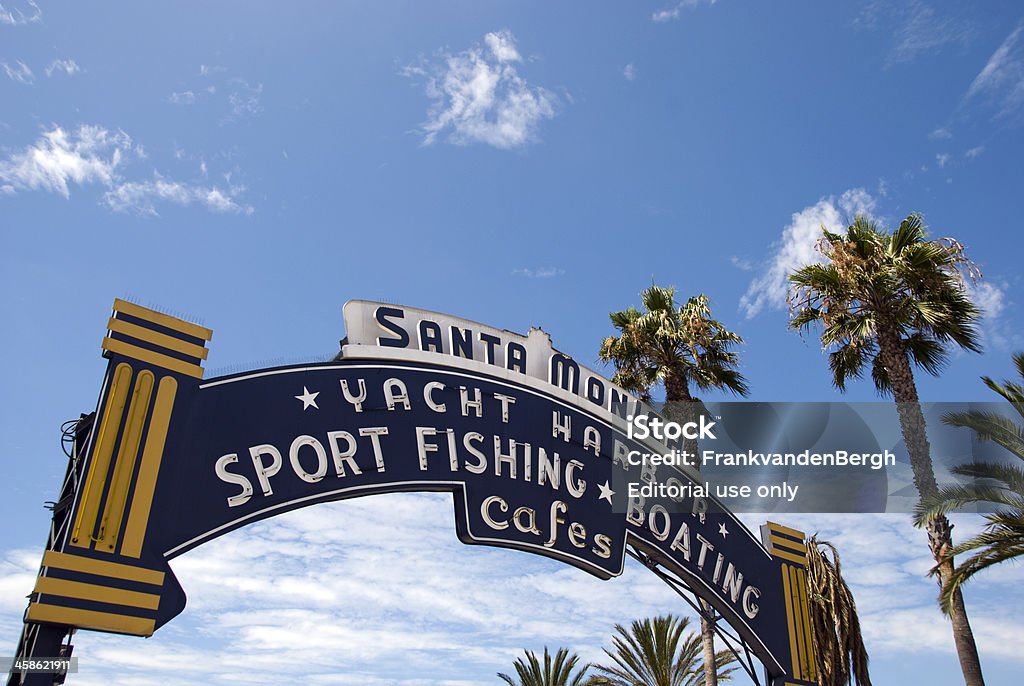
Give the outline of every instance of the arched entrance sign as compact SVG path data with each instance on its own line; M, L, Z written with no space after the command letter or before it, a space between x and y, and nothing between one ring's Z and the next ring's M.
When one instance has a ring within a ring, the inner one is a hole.
M54 526L28 606L19 657L58 655L67 632L74 628L149 636L185 609L185 595L168 564L174 557L238 527L307 505L377 493L407 491L445 491L453 494L457 536L465 543L509 547L554 558L604 579L620 575L629 549L665 578L676 579L713 607L746 649L763 663L767 682L775 686L815 683L808 621L803 534L771 523L756 537L729 511L705 512L708 502L698 500L682 513L628 497L614 482L629 450L644 448L625 434L625 416L647 410L625 391L553 348L549 336L537 328L525 336L414 308L355 300L345 305L346 340L334 361L252 371L204 381L202 367L211 330L117 299L102 346L109 362L96 413L78 424L78 450L54 514ZM52 683L52 676L13 672L8 684ZM697 476L681 471L675 476L683 482Z

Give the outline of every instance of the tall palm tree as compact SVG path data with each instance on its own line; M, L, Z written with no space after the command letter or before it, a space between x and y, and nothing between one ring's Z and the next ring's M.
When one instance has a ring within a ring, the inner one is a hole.
M988 502L1002 507L985 517L987 525L982 533L951 548L947 553L947 557L969 553L974 553L956 568L944 583L940 600L943 610L948 613L953 608L953 599L960 586L979 572L998 563L1024 555L1024 468L1018 465L977 461L953 467L952 473L973 479L972 483L941 488L933 497L922 499L915 514L918 526L932 518L969 504ZM980 441L994 441L1024 463L1024 426L996 412L975 410L945 415L942 420L949 425L971 428ZM1001 384L986 376L981 378L985 384L1008 401L1016 412L1024 418L1024 385L1007 380ZM1018 373L1024 381L1024 354L1017 353L1013 358Z
M553 657L549 653L548 648L544 647L543 664L532 651L525 650L525 660L521 657L516 659L514 665L517 675L517 679L503 673L497 673L498 677L511 686L585 686L589 683L586 673L591 665L584 665L574 674L573 672L579 661L579 656L571 653L565 648L560 648Z
M941 369L951 344L972 351L980 350L976 325L980 313L964 291L963 271L976 275L962 245L952 240L927 240L921 216L913 213L891 233L884 232L867 219L858 216L842 235L824 230L817 249L827 258L825 263L808 265L791 274L791 328L801 330L820 324L822 347L831 350L829 361L835 386L842 392L848 379L861 377L868 365L877 391L895 398L903 438L909 453L915 485L921 497L931 498L938 490L930 458L930 449L911 364L934 375ZM951 625L966 686L982 686L984 682L975 642L959 588L951 601ZM949 520L943 515L935 515L925 522L932 554L939 566L938 574L943 585L951 578L954 566L947 554L952 546Z
M819 686L846 686L853 678L858 686L871 686L868 670L868 656L862 638L856 606L852 593L842 576L838 551L833 544L813 536L807 541L808 576L808 590L810 605L811 633L814 646Z
M663 288L653 284L641 293L644 313L633 307L609 315L620 335L605 337L599 351L600 361L613 363L616 371L613 381L646 401L650 400L652 388L660 382L665 387L666 401L665 411L671 420L674 414L683 413L682 421L690 421L697 399L690 390L725 389L743 397L750 392L746 380L737 369L739 358L733 347L742 342L742 338L711 318L710 301L704 294L691 297L681 306L676 305L674 287ZM716 686L714 623L711 607L702 602L701 630L704 646L706 686ZM686 452L695 453L696 442L691 440L683 445Z
M695 632L687 631L688 619L669 615L633 621L629 631L619 623L615 627L616 634L613 638L613 650L604 649L605 654L612 660L612 664L594 666L599 673L593 683L611 686L698 686L704 683L704 670L701 643ZM726 667L734 658L727 650L715 655L714 668L720 680L728 680L734 669Z

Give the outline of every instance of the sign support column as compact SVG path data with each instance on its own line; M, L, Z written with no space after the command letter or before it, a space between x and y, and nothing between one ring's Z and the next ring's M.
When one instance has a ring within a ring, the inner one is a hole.
M816 652L810 618L809 596L807 578L807 551L804 533L800 531L769 521L761 530L763 541L776 559L780 562L791 663L785 666L792 676L773 680L773 686L816 686L818 682Z

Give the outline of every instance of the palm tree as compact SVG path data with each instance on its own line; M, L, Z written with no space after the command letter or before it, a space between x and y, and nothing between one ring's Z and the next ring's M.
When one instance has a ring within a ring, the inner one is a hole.
M833 544L813 536L807 542L808 575L807 573L811 623L819 686L844 686L850 683L852 677L859 686L871 686L868 670L868 655L862 639L859 621L853 595L842 576L838 551Z
M955 474L973 479L972 483L941 488L933 497L922 499L914 515L919 526L934 517L973 503L993 503L1003 508L985 516L986 524L984 532L951 548L946 554L951 560L954 555L974 553L945 580L940 600L941 607L948 613L953 608L953 599L962 584L984 569L1004 561L1024 555L1024 469L1019 465L976 461L954 467L951 471ZM993 441L1024 462L1024 427L999 413L975 410L948 414L942 418L948 425L971 428L980 441ZM1024 386L1007 380L1000 384L986 376L982 378L985 384L1008 401L1016 412L1024 418ZM1024 380L1024 354L1019 353L1012 357L1018 373Z
M670 419L677 412L683 413L682 421L691 421L697 399L690 393L693 386L701 390L725 389L743 397L750 392L746 380L736 368L740 360L732 348L743 339L711 318L710 301L704 294L690 297L684 305L676 307L674 287L664 288L653 284L640 294L645 313L633 307L609 314L611 321L620 334L604 338L599 351L600 361L613 363L616 371L612 381L646 401L650 400L652 388L660 382L664 385L666 396L665 410ZM716 686L714 635L714 622L711 607L702 601L701 629L704 645L706 686ZM696 441L684 443L684 451L696 453Z
M695 632L687 631L689 620L670 615L633 621L630 630L617 623L613 640L614 650L603 649L605 653L612 661L612 665L596 665L595 669L601 674L592 683L610 686L698 686L705 682L701 643ZM725 668L734 658L727 650L715 655L714 666L717 676L727 681L735 668Z
M695 386L699 389L725 389L742 396L749 392L746 380L735 368L738 364L738 355L730 348L742 342L742 338L711 318L709 299L703 294L694 296L677 308L674 289L652 285L640 294L646 312L631 308L610 314L610 319L621 335L605 337L598 352L601 361L614 363L616 370L614 382L648 400L651 389L660 382L665 386L667 402L692 402L691 387Z
M879 230L871 221L858 216L843 235L824 230L817 247L827 262L808 265L791 274L791 328L802 330L820 323L822 348L831 350L829 361L835 386L842 392L848 379L861 377L868 365L877 391L894 396L904 441L908 450L916 488L923 498L933 497L937 492L923 416L910 363L934 375L941 369L951 344L973 351L980 351L976 322L980 314L965 292L962 271L977 275L960 244L952 239L927 240L921 216L914 214L907 217L892 234ZM982 686L984 682L976 647L962 597L957 589L951 601L951 624L966 686ZM952 546L949 520L942 514L925 521L932 556L940 566L938 573L943 586L952 577L954 563L947 555Z
M543 657L543 665L534 653L528 650L524 651L526 659L517 658L514 664L518 680L502 672L496 675L511 686L585 686L589 683L585 674L591 665L583 665L578 672L572 674L580 658L575 654L570 654L566 648L560 648L553 658L545 646Z

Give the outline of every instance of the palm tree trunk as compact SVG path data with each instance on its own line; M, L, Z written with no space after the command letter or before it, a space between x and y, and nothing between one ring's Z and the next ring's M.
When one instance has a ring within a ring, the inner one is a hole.
M713 619L709 619L703 613L701 616L701 632L703 647L704 672L705 676L704 681L705 686L718 686L718 681L717 668L715 656L714 633L715 624ZM700 604L709 617L713 611L711 607L702 601Z
M665 376L666 402L667 406L666 418L673 421L689 422L694 420L694 399L690 393L685 375L682 371L670 372ZM713 609L701 599L699 603L702 609L700 626L703 647L704 681L705 686L718 686L718 679L714 640L715 628L715 621L713 617ZM693 439L684 439L683 449L688 453L697 454L697 441Z
M930 456L930 447L926 433L925 419L920 404L913 375L906 352L894 326L889 327L883 319L877 322L877 337L881 360L888 374L896 403L903 438L909 454L915 485L921 497L933 496L938 490ZM950 614L955 645L966 686L985 686L977 648L961 592L958 588L953 598ZM944 515L929 520L926 526L930 549L937 564L940 589L945 587L954 569L953 561L944 557L952 546L951 533L952 526Z

